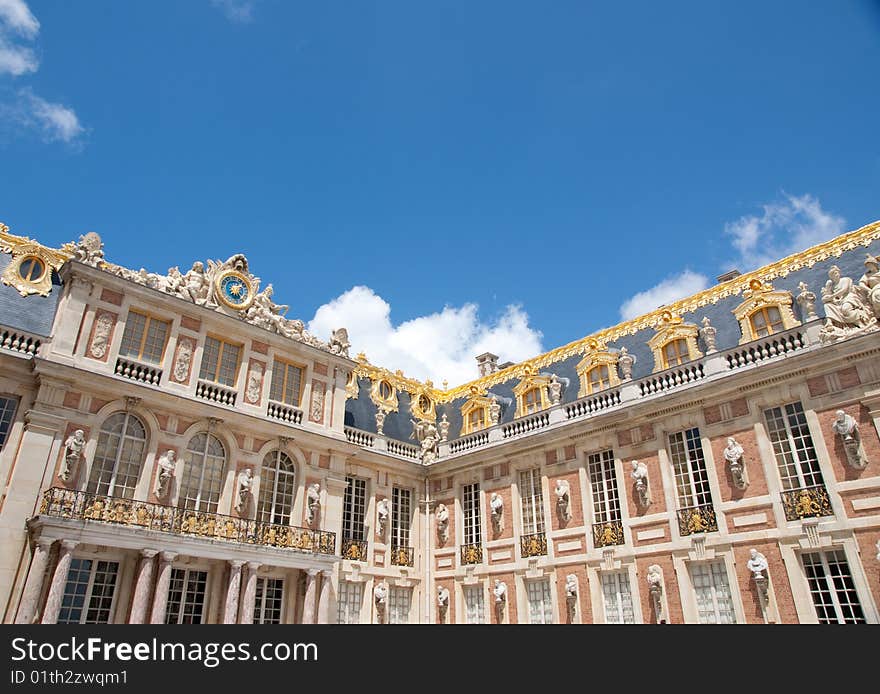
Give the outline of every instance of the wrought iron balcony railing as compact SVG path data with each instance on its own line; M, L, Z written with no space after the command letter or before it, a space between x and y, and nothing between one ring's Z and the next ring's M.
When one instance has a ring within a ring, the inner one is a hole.
M597 548L617 545L621 545L625 543L625 537L622 523L619 521L608 521L606 522L593 524L592 529L594 544Z
M713 507L711 504L682 508L677 511L678 522L680 535L685 536L697 533L712 532L717 532L718 528L716 515Z
M781 494L782 502L786 520L791 521L807 518L835 515L827 492L823 484L784 491Z
M547 542L545 533L534 534L522 536L520 542L521 554L523 558L535 556L547 555Z
M466 544L461 546L460 550L461 554L461 562L463 565L483 563L483 550L481 544Z
M367 561L368 544L367 540L360 540L349 538L342 538L341 555L344 559L355 561Z
M414 566L414 547L391 545L391 565L404 566L410 567Z
M253 545L281 548L330 555L335 553L336 533L270 523L128 499L59 488L50 488L44 494L39 513L47 516L142 528L166 533Z

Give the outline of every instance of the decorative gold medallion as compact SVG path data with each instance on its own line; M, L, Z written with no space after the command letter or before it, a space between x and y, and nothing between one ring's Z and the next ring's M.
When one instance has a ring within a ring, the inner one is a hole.
M254 288L248 276L234 269L229 269L220 273L215 280L215 292L220 301L229 308L241 311L247 310L253 303L255 296Z

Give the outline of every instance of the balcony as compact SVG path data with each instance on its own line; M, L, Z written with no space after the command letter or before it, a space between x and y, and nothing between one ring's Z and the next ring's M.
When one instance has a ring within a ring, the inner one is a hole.
M237 397L236 391L217 384L199 380L196 389L196 396L203 399L213 402L234 407L236 403Z
M6 349L28 355L36 355L41 345L41 341L38 337L25 333L9 329L3 329L0 333L0 348Z
M365 540L359 540L348 538L343 538L342 542L341 551L342 558L352 561L367 561L368 551L368 542Z
M267 406L267 416L281 421L298 425L302 423L303 415L303 411L297 407L270 400Z
M114 373L125 378L150 385L159 385L162 375L162 369L140 363L136 361L120 356L117 360Z
M687 536L697 533L714 532L718 532L717 518L713 507L710 503L703 505L682 508L677 511L679 530L681 536Z
M460 550L461 556L461 562L463 565L478 564L483 562L483 550L481 544L466 544L461 546Z
M593 524L592 529L593 538L595 547L600 548L610 546L621 545L625 543L625 537L622 523L619 521L609 521L602 523Z
M193 536L217 541L295 550L317 554L331 555L335 553L335 533L263 522L213 513L197 511L134 500L107 496L60 488L51 488L44 493L39 513L46 516L138 528L183 536Z
M399 566L414 567L414 547L391 545L391 564L395 566Z
M545 533L537 533L528 535L521 536L520 544L521 554L522 558L547 555L547 542Z
M794 521L806 518L829 516L834 514L827 491L823 484L784 491L781 494L782 502L786 520Z

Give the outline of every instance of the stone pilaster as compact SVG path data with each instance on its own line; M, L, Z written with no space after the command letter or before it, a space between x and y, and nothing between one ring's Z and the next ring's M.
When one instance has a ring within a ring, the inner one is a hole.
M42 590L44 577L48 563L49 553L53 541L45 538L38 538L35 543L31 563L15 620L15 624L31 624L37 612L38 604Z
M150 589L152 584L157 550L143 549L140 553L141 557L137 572L134 593L129 621L132 624L141 624L145 621L149 604Z
M317 586L316 579L319 572L313 569L306 572L306 591L304 601L302 616L302 624L311 624L315 623L315 607Z
M241 624L252 624L253 620L255 604L257 577L257 573L262 564L255 562L249 562L247 565L247 579L245 585L238 621Z
M151 613L150 624L162 624L165 622L172 564L178 555L172 552L162 552L159 557L159 566Z
M322 577L320 593L318 603L317 624L328 624L330 621L330 608L332 588L331 576L330 572L322 572Z
M45 624L56 624L60 610L65 587L72 559L72 554L79 543L68 540L61 541L58 561L52 579L41 622Z

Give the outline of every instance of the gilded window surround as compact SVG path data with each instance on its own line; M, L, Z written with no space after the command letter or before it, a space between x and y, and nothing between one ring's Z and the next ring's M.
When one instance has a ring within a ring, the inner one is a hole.
M26 237L15 236L8 233L8 227L0 222L0 250L12 255L11 261L0 277L0 281L9 286L13 287L23 297L33 294L48 296L52 288L52 272L60 269L70 256L66 253L48 248ZM25 280L20 273L20 269L23 262L32 257L42 263L44 270L42 274L33 280Z
M371 391L370 393L372 402L378 407L388 412L397 412L399 408L399 404L397 394L397 390L394 385L389 379L379 378L371 382ZM381 391L381 387L383 383L387 384L390 389L390 395L384 397Z
M426 381L426 385L411 395L410 411L415 418L420 421L428 421L432 422L436 421L436 417L435 400L434 400L430 381ZM428 403L427 409L423 409L420 405L420 401L423 397L427 399Z
M740 345L759 339L754 333L751 318L758 311L763 308L775 307L779 310L783 323L783 331L802 325L795 317L792 308L793 299L790 292L782 290L774 290L771 284L755 278L750 283L749 288L743 292L744 301L732 311L740 325L741 333Z
M604 344L592 338L587 343L587 351L584 357L576 366L576 371L580 381L580 387L578 393L578 398L584 397L596 391L590 391L589 374L594 368L604 366L608 367L608 377L609 383L608 388L614 387L620 384L617 366L619 354L615 352L609 352Z
M661 325L656 328L657 332L648 342L654 357L654 373L670 368L665 363L663 351L666 345L675 340L684 339L687 347L689 361L701 358L704 354L698 349L697 339L700 329L694 324L684 323L682 318L666 308L660 315Z
M517 404L515 418L522 417L532 413L527 412L526 407L525 396L531 391L538 388L540 397L540 404L539 411L546 409L549 405L549 400L547 391L547 387L551 381L551 377L539 374L536 369L527 365L520 368L520 381L513 389Z
M464 436L492 426L490 419L490 407L492 403L492 399L475 387L468 400L462 406L460 410L462 418L462 428L461 435ZM481 427L471 427L469 415L476 410L482 410L484 425Z

